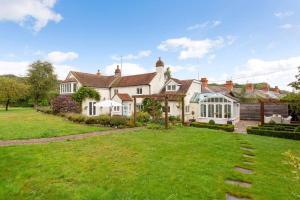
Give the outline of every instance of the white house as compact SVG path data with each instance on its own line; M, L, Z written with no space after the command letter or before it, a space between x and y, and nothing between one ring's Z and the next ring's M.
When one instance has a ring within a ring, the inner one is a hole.
M201 117L201 105L198 103L201 102L199 94L206 93L208 88L203 86L203 82L194 79L188 80L181 80L173 78L167 79L165 72L163 61L159 58L155 66L155 72L149 73L126 76L122 76L121 69L117 66L114 75L110 76L102 75L99 70L96 74L83 73L81 72L70 71L65 80L60 83L60 95L69 95L77 91L77 89L83 86L88 87L92 87L100 93L101 97L100 101L107 100L112 100L122 104L122 108L117 106L111 109L97 106L95 100L91 99L86 99L82 104L82 113L89 116L111 113L114 115L123 115L130 116L133 112L134 109L132 96L137 95L153 95L176 94L185 95L184 102L185 120L194 119L198 121L203 121L202 117L209 119L211 118L215 119L219 118L215 116L207 115ZM182 111L181 104L181 100L174 97L169 99L168 108L163 110L168 110L170 116L180 116ZM142 98L137 98L137 108L140 109L142 104ZM222 114L222 118L228 118L228 116ZM223 97L231 100L235 101L229 97ZM214 107L214 109L219 109L219 107ZM205 111L208 112L216 112L214 111ZM164 102L161 103L164 107ZM233 113L235 109L231 112Z

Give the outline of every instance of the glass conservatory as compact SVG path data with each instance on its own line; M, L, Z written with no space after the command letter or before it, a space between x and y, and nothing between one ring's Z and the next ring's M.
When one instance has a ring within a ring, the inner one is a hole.
M229 121L233 123L234 124L239 121L240 111L240 107L239 102L235 99L224 95L220 93L201 93L203 94L198 94L198 98L197 99L199 104L200 114L197 121L203 122L207 122L212 119L217 123L221 124L225 124Z

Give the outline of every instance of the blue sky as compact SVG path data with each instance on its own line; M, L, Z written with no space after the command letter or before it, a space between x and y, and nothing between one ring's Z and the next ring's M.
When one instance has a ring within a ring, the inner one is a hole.
M230 79L238 83L266 81L273 86L277 85L281 88L288 89L286 85L293 80L300 62L300 0L254 0L248 1L234 0L230 1L226 0L201 1L197 0L167 0L161 1L155 0L141 1L135 0L119 1L115 0L99 1L94 0L86 1L80 0L0 0L0 74L13 73L19 75L25 75L28 64L37 59L47 60L53 63L60 78L64 78L69 70L74 70L95 73L99 68L103 74L111 74L116 65L120 63L119 56L123 55L123 74L132 74L153 71L156 60L160 55L167 66L171 68L175 77L185 79L207 77L210 82L222 83Z

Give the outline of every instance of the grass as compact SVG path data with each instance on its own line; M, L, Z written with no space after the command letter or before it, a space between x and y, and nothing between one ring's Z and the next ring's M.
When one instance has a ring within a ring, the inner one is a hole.
M300 142L291 140L250 135L240 135L214 130L182 127L169 130L142 130L129 133L98 136L82 140L54 143L0 148L0 198L5 199L152 199L225 199L225 193L229 192L241 196L248 196L256 200L265 199L295 199L295 194L300 193L300 184L294 179L290 167L283 163L284 159L282 153L287 151L300 152ZM248 167L256 172L252 175L241 175L233 170L233 166L241 166L243 150L239 149L242 141L254 149L253 165ZM223 182L227 179L238 179L253 183L252 188L244 189L227 185Z
M84 133L84 132L99 131L107 129L102 127L96 127L84 125L76 124L65 119L61 117L40 113L30 108L13 108L8 111L0 110L0 140L17 139L34 138L38 138L51 137L65 135Z

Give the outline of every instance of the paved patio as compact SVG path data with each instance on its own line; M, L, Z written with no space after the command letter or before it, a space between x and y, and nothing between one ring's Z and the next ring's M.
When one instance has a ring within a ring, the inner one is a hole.
M259 121L252 121L244 120L240 120L235 126L235 132L241 133L245 133L245 134L247 133L246 128L249 126L257 126L259 123Z

